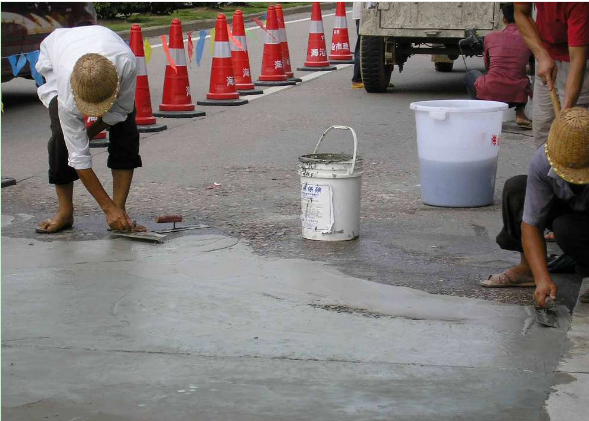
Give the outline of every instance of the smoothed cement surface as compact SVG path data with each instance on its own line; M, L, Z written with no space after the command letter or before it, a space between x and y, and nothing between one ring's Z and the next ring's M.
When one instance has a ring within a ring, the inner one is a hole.
M561 329L545 329L532 322L527 307L500 304L474 299L433 295L407 288L385 285L347 276L321 263L298 259L272 259L260 256L233 237L203 233L176 238L160 246L119 239L73 242L2 238L2 419L9 420L55 419L60 420L342 420L529 420L548 419L543 406L552 384L551 376L565 347L569 318L565 309L560 312Z

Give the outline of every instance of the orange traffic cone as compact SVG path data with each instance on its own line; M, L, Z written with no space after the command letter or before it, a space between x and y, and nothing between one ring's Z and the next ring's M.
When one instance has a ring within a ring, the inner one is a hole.
M302 82L302 79L294 77L294 74L291 67L289 50L285 25L284 16L282 8L280 4L276 4L275 7L278 23L280 35L281 47L283 61L286 75L288 79L297 82Z
M212 61L209 93L206 94L207 100L197 101L197 105L233 106L248 104L248 99L240 99L239 94L236 89L228 35L227 24L225 15L221 13L216 20L214 47L214 52Z
M261 75L254 85L269 86L297 85L295 81L289 81L285 73L282 54L282 49L280 39L280 33L276 16L276 11L273 6L269 6L267 14L266 31L262 67Z
M156 124L156 119L152 114L151 99L147 71L147 67L145 59L143 39L140 25L134 23L131 28L129 46L136 57L137 69L137 73L135 99L136 115L135 121L139 132L158 132L167 129L167 126L162 124Z
M242 10L236 10L233 17L233 25L232 34L234 39L241 45L239 46L232 42L230 43L233 68L237 91L241 95L251 95L262 94L263 90L259 89L255 89L251 76L251 71L249 59L243 14Z
M329 62L335 64L353 64L354 62L353 56L350 49L350 46L345 6L345 2L337 2L331 47L331 52L329 58Z
M89 147L93 148L104 147L108 147L109 141L106 139L107 137L106 131L102 131L91 140L90 138ZM84 116L85 125L87 129L97 121L97 117Z
M159 107L159 111L153 113L153 115L159 117L182 118L186 118L202 116L207 113L196 111L191 96L184 47L181 23L179 19L175 18L171 22L169 38L169 49L170 55L175 63L175 70L168 61L166 67L162 101Z
M307 56L303 67L298 68L299 71L324 71L335 70L336 66L331 66L327 60L327 55L323 25L320 3L318 2L313 2L308 42Z

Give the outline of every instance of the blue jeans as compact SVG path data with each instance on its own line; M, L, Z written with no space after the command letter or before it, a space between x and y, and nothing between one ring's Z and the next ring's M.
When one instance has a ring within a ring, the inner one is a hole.
M360 66L360 40L359 29L360 19L355 19L357 38L355 46L354 55L354 68L352 82L362 82Z

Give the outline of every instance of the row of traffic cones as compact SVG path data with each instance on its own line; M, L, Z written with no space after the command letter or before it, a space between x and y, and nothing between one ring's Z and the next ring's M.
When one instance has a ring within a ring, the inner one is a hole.
M290 63L290 57L282 7L278 4L268 8L266 27L266 35L261 73L256 83L252 82L243 15L239 9L234 13L231 43L225 15L220 13L216 19L214 52L211 71L210 88L205 100L197 101L197 105L242 105L248 103L247 99L240 98L240 95L254 95L264 92L254 86L274 86L293 85L303 80L294 77ZM196 110L191 97L181 23L177 18L171 21L168 49L174 64L167 63L166 68L162 101L157 112L152 111L147 71L141 27L137 24L132 24L129 46L137 58L136 121L139 132L153 132L167 129L167 125L157 124L155 117L186 118L205 116L205 112ZM345 8L345 2L337 3L331 53L328 62L327 58L320 3L314 2L312 8L311 23L306 60L303 67L298 69L303 71L334 70L329 62L346 63L353 59L350 51ZM90 126L94 117L86 117L86 124ZM106 133L102 132L95 139L105 139Z

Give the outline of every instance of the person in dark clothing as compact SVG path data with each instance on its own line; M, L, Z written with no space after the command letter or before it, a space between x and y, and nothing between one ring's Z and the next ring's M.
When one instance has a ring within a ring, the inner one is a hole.
M485 287L536 287L534 298L538 305L544 306L546 297L556 298L557 288L549 274L546 257L546 244L543 234L544 228L551 228L554 233L556 241L565 254L575 260L577 272L583 276L589 276L589 113L585 108L576 107L562 111L560 120L572 123L566 130L567 135L558 137L551 134L544 148L539 148L533 157L528 176L523 175L510 178L505 184L503 192L502 214L504 226L497 238L497 242L502 249L521 252L521 260L519 264L500 274L494 274L480 284ZM582 302L589 302L589 290L582 297Z

